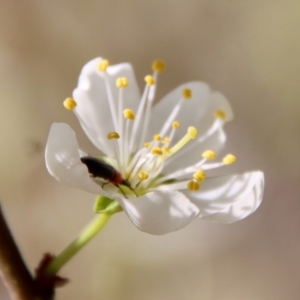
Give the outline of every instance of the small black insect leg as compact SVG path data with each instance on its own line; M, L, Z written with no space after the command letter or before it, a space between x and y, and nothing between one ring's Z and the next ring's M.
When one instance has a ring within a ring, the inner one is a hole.
M116 184L114 185L117 187L118 187L126 199L128 199L124 192L121 188L120 185Z
M109 181L107 182L106 182L102 184L102 188L106 185L112 182Z
M134 192L135 196L138 197L138 196L134 189L130 187L129 188L130 190Z

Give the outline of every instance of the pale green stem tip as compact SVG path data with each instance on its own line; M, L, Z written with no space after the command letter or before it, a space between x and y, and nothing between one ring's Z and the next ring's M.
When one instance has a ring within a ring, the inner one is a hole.
M115 209L97 214L93 220L86 226L76 239L63 250L59 255L54 258L48 266L46 270L46 274L50 276L57 274L60 269L82 248L103 228L113 214L119 211L116 205Z

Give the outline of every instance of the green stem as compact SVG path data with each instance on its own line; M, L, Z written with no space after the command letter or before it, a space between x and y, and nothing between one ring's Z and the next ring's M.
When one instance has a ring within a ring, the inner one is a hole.
M110 213L100 213L95 217L79 235L74 241L57 256L53 259L47 268L46 273L51 276L57 274L60 269L83 247L103 228L110 218L112 214Z

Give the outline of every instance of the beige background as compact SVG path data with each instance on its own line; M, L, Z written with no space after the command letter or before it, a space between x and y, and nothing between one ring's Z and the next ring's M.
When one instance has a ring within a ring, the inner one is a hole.
M159 97L179 84L191 80L207 81L213 89L222 91L231 103L235 113L235 121L227 125L228 141L227 150L237 154L238 162L222 172L230 172L260 169L265 172L266 182L264 202L254 215L238 223L225 226L197 220L181 231L161 237L152 236L139 232L123 214L116 215L102 233L62 270L61 274L70 278L72 283L57 291L57 299L99 299L152 300L156 299L189 300L264 300L299 299L300 291L300 210L299 194L300 164L300 4L299 0L123 0L67 0L0 0L0 142L0 198L10 224L30 269L34 268L45 251L59 252L92 217L93 196L61 185L51 178L44 166L43 152L50 125L55 121L64 121L77 130L81 144L86 151L94 151L82 133L73 115L62 108L62 101L73 92L79 72L84 63L99 55L109 58L112 63L129 61L134 65L140 84L144 75L148 73L151 61L158 56L166 61L167 67L159 82ZM0 285L0 299L9 299L4 288Z

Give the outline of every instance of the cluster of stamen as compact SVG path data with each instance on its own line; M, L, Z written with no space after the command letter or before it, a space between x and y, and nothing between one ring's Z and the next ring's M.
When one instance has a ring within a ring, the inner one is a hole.
M153 189L187 189L190 191L198 191L200 188L200 183L204 181L206 177L206 170L223 165L228 165L233 163L236 159L234 155L230 154L226 155L221 162L207 165L207 161L216 159L215 151L207 150L202 153L199 162L194 165L167 175L162 175L161 172L166 163L192 140L197 138L197 128L189 126L186 133L178 142L173 143L176 130L180 125L176 119L180 111L183 100L193 99L192 89L184 88L179 96L179 101L174 106L159 133L153 135L152 141L145 142L145 138L150 120L150 113L154 98L158 74L164 70L164 63L159 60L154 61L152 65L153 74L144 77L146 84L137 112L135 112L130 108L123 109L123 91L130 83L126 77L120 77L116 79L116 86L119 91L118 99L113 99L109 84L105 74L109 66L108 60L102 59L97 66L98 71L103 73L103 77L106 83L108 100L115 131L109 132L106 139L115 141L112 148L113 153L108 153L108 160L121 174L122 178L126 178L134 190L136 195L141 195ZM214 114L216 121L209 132L210 134L214 131L218 124L226 119L225 113L221 110L215 110ZM64 102L65 109L73 110L77 107L75 100L71 98L67 98Z

